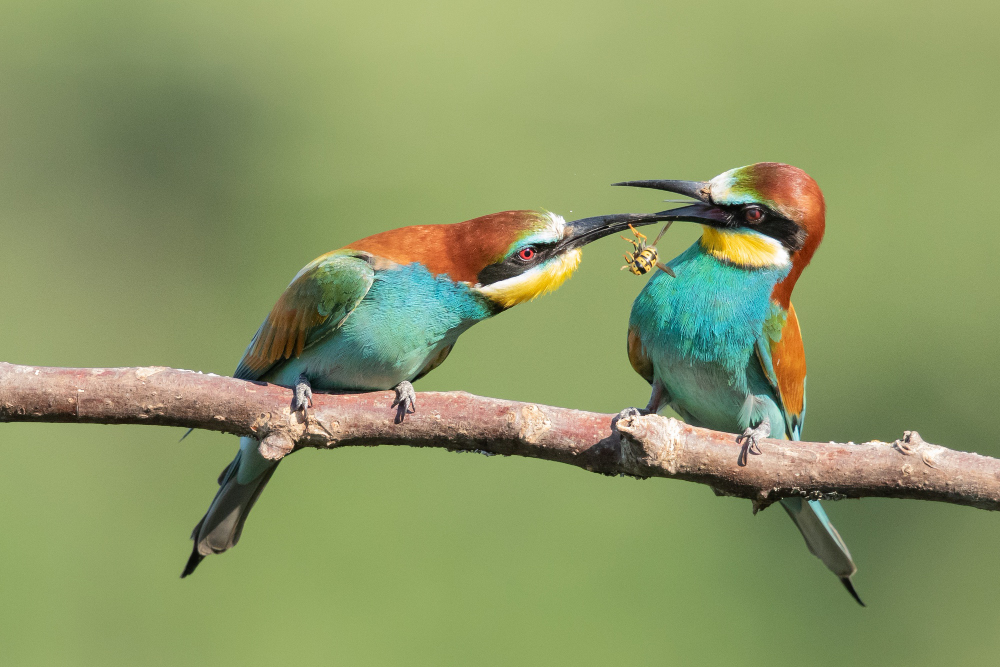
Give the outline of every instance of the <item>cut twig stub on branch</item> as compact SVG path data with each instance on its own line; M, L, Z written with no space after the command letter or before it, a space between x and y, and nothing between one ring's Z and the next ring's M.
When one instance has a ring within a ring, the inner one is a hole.
M277 461L293 451L295 443L291 436L286 431L273 431L260 441L259 452L265 459Z

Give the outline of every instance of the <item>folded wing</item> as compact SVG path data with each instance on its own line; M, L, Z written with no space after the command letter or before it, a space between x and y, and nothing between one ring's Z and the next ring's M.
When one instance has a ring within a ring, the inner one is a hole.
M233 377L251 380L259 379L279 362L301 354L303 350L328 336L339 328L368 292L374 280L374 271L369 254L356 251L334 251L315 260L300 271L283 293L247 348Z

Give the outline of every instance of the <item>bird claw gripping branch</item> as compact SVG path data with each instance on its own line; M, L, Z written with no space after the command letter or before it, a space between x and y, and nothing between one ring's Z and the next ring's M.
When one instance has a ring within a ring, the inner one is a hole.
M292 413L296 412L301 409L303 413L303 417L308 421L308 407L313 405L313 395L311 385L307 377L304 373L299 375L294 390L294 395L292 403Z
M397 414L394 422L398 424L404 421L406 414L416 412L415 407L416 398L414 389L411 383L407 381L403 381L394 388L396 395L391 407L397 407Z

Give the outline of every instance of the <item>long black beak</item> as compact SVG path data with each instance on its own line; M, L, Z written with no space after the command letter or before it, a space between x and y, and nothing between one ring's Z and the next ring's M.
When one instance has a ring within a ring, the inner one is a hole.
M718 227L728 227L733 225L732 215L724 209L712 205L709 194L711 185L707 182L675 180L639 180L614 183L613 186L628 186L655 189L676 193L701 200L697 203L656 214L663 219L688 221Z
M613 186L627 186L638 187L662 190L684 195L710 204L709 191L710 186L708 182L687 181L679 180L639 180L614 183Z
M566 223L563 239L559 244L559 252L582 246L611 234L625 230L631 225L636 227L676 218L669 217L673 212L668 210L660 213L644 214L616 214L586 218Z

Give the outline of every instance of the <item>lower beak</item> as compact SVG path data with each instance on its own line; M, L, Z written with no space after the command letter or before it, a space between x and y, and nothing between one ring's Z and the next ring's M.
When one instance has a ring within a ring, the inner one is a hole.
M616 183L612 185L638 187L662 190L687 196L700 200L700 202L656 214L662 219L688 221L716 227L732 227L732 215L724 209L712 205L710 198L710 183L706 182L674 180L642 180Z
M731 227L733 219L731 214L723 209L704 203L697 203L690 205L665 211L659 214L664 220L676 220L694 222L715 227Z
M563 238L559 245L561 251L577 248L614 233L625 230L630 226L637 227L675 218L668 217L673 211L665 211L660 213L646 214L618 214L593 217L567 222Z

